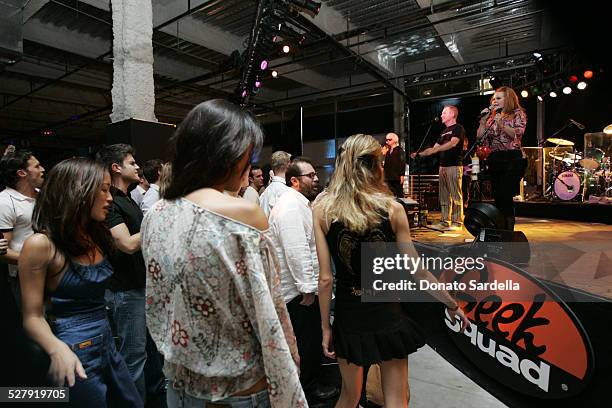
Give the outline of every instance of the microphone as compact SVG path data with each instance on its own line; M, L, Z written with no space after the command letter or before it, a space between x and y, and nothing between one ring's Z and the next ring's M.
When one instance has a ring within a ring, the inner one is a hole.
M586 127L582 124L570 118L569 121L572 124L579 128L580 130L584 130L585 128Z
M492 109L492 107L489 107L482 110L479 115L479 118L481 118L491 113Z

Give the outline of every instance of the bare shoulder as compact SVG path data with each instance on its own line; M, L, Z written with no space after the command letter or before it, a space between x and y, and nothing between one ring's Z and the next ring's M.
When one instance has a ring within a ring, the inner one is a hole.
M35 233L26 239L21 250L21 257L37 262L50 262L52 257L53 244L47 236L41 233Z
M268 220L260 206L248 200L241 198L228 197L227 204L220 212L221 214L252 227L261 231L268 229Z

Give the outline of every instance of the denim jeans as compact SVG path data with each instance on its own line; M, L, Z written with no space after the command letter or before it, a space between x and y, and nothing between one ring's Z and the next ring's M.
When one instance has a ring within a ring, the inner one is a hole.
M238 396L230 397L212 402L210 400L193 397L185 393L183 389L177 389L169 385L167 393L168 408L256 408L271 408L267 389L248 396Z
M147 355L146 352L146 338L145 303L145 288L131 290L113 292L107 289L105 297L107 306L110 310L110 316L116 332L115 334L119 337L118 346L118 350L125 361L128 369L139 393L144 402L146 396L144 370Z
M55 335L69 346L77 356L86 372L88 378L81 380L78 376L75 385L69 389L70 406L77 407L143 407L143 402L133 382L124 361L116 349L105 310L97 312L53 319L49 323Z

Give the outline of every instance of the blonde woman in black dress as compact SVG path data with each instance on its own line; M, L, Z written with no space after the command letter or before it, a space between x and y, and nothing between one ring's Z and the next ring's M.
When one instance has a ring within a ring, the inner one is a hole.
M320 269L319 280L319 297L322 325L324 354L328 357L338 359L342 378L342 391L335 408L353 408L357 406L361 393L364 366L380 363L385 407L390 408L408 407L408 371L407 356L423 345L422 337L418 333L419 329L403 314L400 303L361 303L361 283L360 242L391 242L404 243L409 256L418 257L411 240L408 221L403 206L396 201L384 183L382 162L383 158L380 144L371 136L360 134L349 137L338 153L335 171L325 195L316 202L314 210L314 225ZM438 291L433 295L447 306L450 317L461 319L462 330L469 324L462 310L451 296L445 291ZM330 257L333 258L336 271L336 292L333 330L330 322L330 306L334 276L332 275ZM435 277L425 270L415 272L415 279L436 281Z

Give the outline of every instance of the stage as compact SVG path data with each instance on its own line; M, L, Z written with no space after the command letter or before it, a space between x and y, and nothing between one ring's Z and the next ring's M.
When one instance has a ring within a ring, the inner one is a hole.
M550 219L578 221L593 223L599 223L612 224L612 204L589 203L554 201L525 201L523 202L515 202L516 214L522 217L538 217Z

